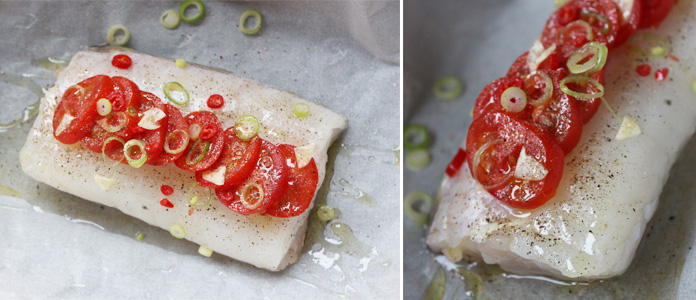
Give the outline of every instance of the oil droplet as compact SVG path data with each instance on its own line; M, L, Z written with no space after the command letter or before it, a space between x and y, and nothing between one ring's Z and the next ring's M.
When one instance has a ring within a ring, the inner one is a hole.
M45 69L48 70L58 70L63 68L67 66L68 62L64 60L47 57L48 58L34 59L32 60L32 64Z
M1 185L0 183L0 195L4 195L18 198L22 198L23 197L22 193L19 192L7 186Z
M397 147L393 148L392 151L394 155L394 165L399 166L400 166L400 160L401 162L400 153L401 153L400 148L398 145Z
M444 296L446 284L446 277L445 272L442 268L438 268L431 281L427 287L423 295L423 300L441 300Z
M352 198L365 205L369 207L376 207L377 203L376 199L369 195L365 193L361 190L344 179L340 179L339 182L342 186L351 188L357 192L356 196L347 192L338 192L336 193L342 196Z
M464 279L466 290L466 294L475 300L479 298L481 293L482 287L483 282L481 276L475 273L464 268L458 268L458 274Z
M4 73L0 73L0 80L1 80L7 83L26 88L38 96L38 99L33 103L27 106L22 113L21 117L8 123L0 123L0 132L4 132L8 129L19 125L30 120L38 114L40 100L44 95L44 90L37 84L26 77L6 74Z
M368 161L373 162L377 159L373 156L369 156L368 159Z
M332 223L330 227L333 233L337 235L341 240L341 245L345 246L346 253L352 256L359 256L368 257L371 251L370 249L371 247L359 241L355 236L351 228L347 225L340 222L336 222Z

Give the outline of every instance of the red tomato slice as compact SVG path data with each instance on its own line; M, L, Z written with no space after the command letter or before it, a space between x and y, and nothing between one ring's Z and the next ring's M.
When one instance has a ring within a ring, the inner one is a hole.
M638 27L642 17L642 5L641 0L635 0L630 14L628 20L622 20L622 24L614 42L614 47L618 47L627 41L633 34Z
M243 141L237 137L232 126L224 132L224 147L220 156L216 162L208 169L196 172L196 179L200 186L212 188L227 187L241 183L254 169L258 161L261 150L261 138L256 137L249 141ZM226 167L223 185L217 185L202 178L205 172L217 170L221 165Z
M217 161L222 151L224 143L224 134L220 123L216 115L208 111L197 111L189 114L185 117L186 123L189 128L194 124L198 124L201 128L212 127L215 133L209 140L203 141L200 137L196 140L191 140L187 148L179 158L175 160L176 166L186 171L195 172L207 169Z
M166 113L168 117L167 128L166 132L165 143L170 142L170 149L175 149L183 143L189 142L189 132L186 120L184 118L179 109L170 104L166 104ZM185 150L175 154L162 151L155 165L165 165L173 162L187 152ZM186 133L186 137L184 137L178 133L173 133L176 131L182 131Z
M518 77L523 78L529 74L531 74L527 63L528 51L518 57L508 71L505 77ZM562 67L558 53L558 51L555 51L547 57L538 67L537 70L553 70Z
M113 91L113 85L111 80L108 76L102 75L97 75L83 81L74 86L69 87L65 92L55 111L53 118L53 133L55 138L60 142L66 144L73 144L82 139L92 128L98 116L96 108L96 104L99 99L104 98Z
M138 120L137 115L128 112L132 112L140 105L141 101L140 91L136 84L125 78L116 76L112 78L113 86L113 92L106 97L112 104L112 112L105 116L99 116L91 130L81 141L89 149L95 152L101 153L103 149L105 154L112 159L118 161L122 161L125 159L123 155L123 144L117 141L112 141L105 147L103 147L106 140L111 137L117 137L122 139L127 142L132 135L131 128L137 126ZM122 124L123 128L114 132L108 132L103 126L115 126ZM122 109L118 111L114 109L117 105Z
M246 215L265 212L270 207L279 201L283 195L288 185L288 173L285 158L278 148L270 142L263 140L261 153L255 169L246 180L239 185L227 188L220 188L216 189L216 194L222 203L232 210L241 214ZM246 201L246 206L242 200L243 196Z
M308 209L314 197L318 183L318 171L313 157L303 168L298 168L295 152L295 147L291 145L283 144L277 147L285 157L288 171L288 187L281 199L274 205L267 209L265 213L272 216L285 218L298 216Z
M563 150L554 142L552 137L519 119L514 115L499 111L489 113L475 120L469 129L467 139L467 161L473 177L490 193L510 206L523 209L531 209L541 206L554 196L562 176L564 164L564 157ZM521 152L523 147L527 155L533 158L549 171L541 180L524 180L514 176L516 165Z
M166 115L167 109L165 105L158 97L151 93L147 92L141 92L141 104L137 109L137 114L139 118L142 118L144 112L150 109L155 108L159 109L165 112L165 117L158 121L159 127L153 130L147 130L138 126L131 127L131 129L134 133L132 136L133 139L145 140L145 151L148 155L146 163L152 165L156 165L160 156L163 151L164 142L167 132L168 116Z
M636 2L641 1L641 13L639 25L639 28L657 27L664 20L671 10L677 0L636 0Z

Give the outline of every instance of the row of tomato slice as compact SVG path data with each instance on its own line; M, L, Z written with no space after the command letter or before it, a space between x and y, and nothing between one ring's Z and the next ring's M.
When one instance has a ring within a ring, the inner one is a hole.
M618 6L612 0L574 0L561 7L550 17L542 33L541 42L546 49L555 47L554 51L541 62L536 72L531 72L527 62L528 52L524 53L515 61L505 77L495 80L483 89L476 101L473 111L474 120L469 129L466 144L466 150L460 149L445 172L451 177L456 174L466 159L472 175L488 192L509 206L524 209L531 209L541 206L554 196L563 173L564 157L574 149L580 138L583 125L588 122L597 111L602 100L604 77L604 68L582 74L586 80L566 85L564 80L573 74L569 70L568 58L590 42L601 44L610 50L627 41L637 28L658 25L674 4L674 0L660 1L635 1L630 16L625 20ZM551 96L546 102L526 106L522 109L511 111L501 101L501 97L506 90L513 87L520 88L529 98L536 98L548 88L547 77L553 85ZM548 170L542 180L525 180L513 176L522 149ZM601 95L594 98L571 96L577 94L565 92L562 88L582 91L586 95ZM594 82L600 85L595 87L587 82Z
M219 200L231 210L246 215L262 213L277 217L294 217L305 211L311 203L318 183L317 167L313 159L301 168L298 164L294 146L285 144L276 145L255 134L241 138L235 132L235 126L223 130L221 123L215 114L209 111L197 111L184 116L178 108L171 104L165 104L154 94L140 90L136 84L127 78L116 76L96 75L74 85L65 91L53 117L54 137L63 144L70 144L80 142L89 149L117 161L139 167L144 163L157 166L173 163L180 169L194 173L199 186L214 188ZM97 104L101 99L107 99L111 109L104 115L98 112ZM140 122L149 117L146 111L158 111L165 112L147 123ZM219 178L213 183L207 175L212 172L224 173L224 182ZM138 146L124 148L125 144Z

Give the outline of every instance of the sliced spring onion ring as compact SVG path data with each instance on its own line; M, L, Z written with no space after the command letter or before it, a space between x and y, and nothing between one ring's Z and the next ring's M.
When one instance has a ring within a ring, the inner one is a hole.
M444 76L436 81L433 87L433 92L435 95L437 97L444 100L452 100L458 98L462 91L462 85L460 81L457 77L453 76Z
M199 138L200 133L202 129L202 128L200 125L200 124L195 123L189 126L190 139L193 140L198 140Z
M175 62L175 66L179 68L184 68L186 65L186 60L184 59L176 59Z
M590 77L582 75L571 75L561 80L560 85L561 90L565 93L579 100L588 100L601 97L604 95L604 87L598 82L594 79ZM575 84L580 86L584 88L588 92L578 91L572 90L567 84Z
M540 76L544 81L545 85L543 93L539 97L535 98L528 98L528 104L532 106L538 106L545 105L551 98L553 94L553 83L550 77L546 72L542 71L537 71L528 75L526 79L530 79L536 76Z
M429 219L430 213L434 205L434 200L429 194L419 190L408 193L404 199L404 208L407 216L415 223L420 226L426 225Z
M527 97L525 92L521 89L517 87L509 87L502 93L500 101L503 108L507 111L515 113L521 112L526 107L527 103Z
M198 253L202 255L203 256L207 257L211 257L214 251L202 245L200 245L198 251Z
M136 238L138 241L142 241L144 238L144 234L141 232L137 232L136 234Z
M164 85L163 90L166 98L170 101L179 106L185 106L189 101L189 95L187 91L180 83L176 82L169 82Z
M165 151L170 154L176 154L180 153L186 149L189 143L189 136L186 130L178 129L170 133L169 133L165 139L164 148ZM171 144L178 141L178 147L173 149Z
M569 71L574 74L589 75L596 73L603 68L607 60L608 50L605 45L595 42L589 42L574 51L567 61L567 66Z
M98 121L99 125L106 131L110 133L116 132L124 128L128 121L126 114L123 112L115 112L105 118Z
M205 12L205 5L199 0L185 0L180 6L179 10L180 18L184 21L190 23L195 22L199 20L204 16ZM194 6L198 11L196 14L188 18L185 13L188 8Z
M335 216L335 210L331 207L327 205L322 205L318 207L317 212L317 216L320 221L327 222L332 220Z
M649 57L663 57L666 53L670 53L671 51L667 40L661 36L653 33L645 32L643 33L636 34L631 37L630 45L632 50L644 56Z
M174 237L178 239L182 239L186 236L186 232L182 226L178 225L172 225L169 230L171 235Z
M108 115L111 111L112 110L112 106L110 102L105 98L102 98L97 101L97 111L100 116L104 116Z
M127 27L121 24L117 24L110 27L107 34L107 42L111 45L122 46L126 45L129 41L130 37L130 33Z
M600 20L604 25L600 32L604 35L608 34L611 28L611 25L609 21L606 16L603 15L586 9L584 9L580 12L580 16L582 17L586 16L592 18Z
M480 163L481 158L486 150L492 146L497 145L495 144L503 143L503 141L497 140L491 140L486 143L479 148L474 155L473 162L472 160L473 175L474 179L486 190L493 188L503 183L508 182L506 181L514 176L514 172L510 171L500 182L489 185L483 185L478 177L478 167Z
M176 28L179 24L180 22L180 18L179 13L174 10L166 10L160 17L160 22L164 27L168 29L172 29Z
M259 122L257 118L251 115L244 115L238 119L235 123L234 127L234 131L238 138L244 141L248 141L255 137L258 133L260 128Z
M242 32L248 35L252 35L257 33L261 29L262 19L261 14L257 11L253 9L249 9L244 11L240 17L239 23L239 27ZM251 17L256 18L256 25L252 28L246 28L246 20Z
M429 165L431 161L430 153L425 149L417 149L409 152L406 156L406 165L410 170L414 171L418 171L423 169Z
M187 155L186 162L187 165L191 166L196 164L202 160L209 150L211 142L205 142L199 139L194 144L191 148ZM193 160L192 161L192 156L195 151L198 147L200 147L199 143L205 143L204 147L205 147L203 151Z
M565 36L568 30L572 29L575 27L581 27L585 30L586 34L586 37L588 41L592 41L594 36L593 37L593 32L590 25L586 22L582 20L577 20L567 24L562 30L560 35L561 41L565 41Z
M108 165L108 158L105 152L106 145L115 140L116 141L120 142L121 144L125 146L126 142L122 139L118 137L110 137L105 140L103 145L102 148L102 157L105 163L106 162ZM117 161L110 165L109 166L109 167L113 167L119 164L119 161Z
M294 105L293 110L294 115L299 118L304 118L309 116L310 112L310 106L305 103L298 103Z
M144 164L147 159L147 153L145 150L145 145L146 145L145 141L137 139L132 139L125 143L124 148L124 154L127 161L129 165L135 168L139 168ZM131 157L131 149L134 147L138 147L141 154L139 158L135 159Z
M245 208L252 210L257 208L263 203L264 197L264 190L259 184L254 182L255 183L249 183L244 186L241 191L240 196L240 200ZM253 203L251 203L250 200L255 200L253 199L258 199Z
M408 151L419 149L423 149L428 147L430 143L430 135L426 128L422 125L418 124L410 124L404 128L404 148Z
M189 186L187 193L187 195L188 203L192 206L197 207L201 207L207 205L211 202L212 196L211 197L212 191L208 189L208 195L205 197L206 201L200 201L202 196L204 196L202 192L199 190L203 188L199 186L198 186L195 182ZM194 190L194 188L198 188L196 187L200 188L198 190Z

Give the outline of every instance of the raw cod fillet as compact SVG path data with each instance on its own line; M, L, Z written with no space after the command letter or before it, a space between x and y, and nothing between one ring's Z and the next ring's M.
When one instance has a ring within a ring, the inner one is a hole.
M604 106L584 128L580 144L566 157L563 177L555 197L542 207L528 211L515 210L505 206L478 185L472 177L466 163L454 178L445 177L439 191L439 206L433 218L426 243L434 252L444 252L449 259L481 260L489 264L497 264L506 271L526 275L543 275L568 280L589 280L607 278L622 274L629 266L646 227L657 207L659 197L672 165L696 127L696 95L694 86L696 59L696 3L692 1L678 1L671 13L657 30L640 30L635 33L650 31L667 38L678 61L667 58L645 58L630 50L628 44L612 51L606 69L605 98L619 116L630 115L636 119L643 133L639 136L621 141L615 139L620 123ZM641 78L636 72L636 66L648 63L653 69L670 68L666 81L657 82L653 75Z
M244 216L228 209L214 195L209 205L198 208L189 216L186 194L188 187L195 182L194 173L186 172L173 165L157 166L145 165L138 170L122 163L115 167L114 177L119 183L104 192L94 180L95 175L109 175L112 169L103 161L100 153L91 152L79 143L71 145L60 144L52 135L52 123L53 113L63 93L68 87L94 75L123 76L135 82L141 90L153 93L166 103L162 85L175 80L187 89L191 97L190 104L180 108L183 115L200 110L211 110L218 116L224 129L230 127L242 115L250 114L257 117L261 125L259 136L276 144L284 143L309 148L318 168L319 187L324 179L328 148L347 125L345 117L320 105L283 91L229 74L190 65L178 69L172 61L124 49L111 49L79 51L72 59L68 67L58 73L55 85L49 89L42 100L39 114L20 153L20 161L24 172L39 181L91 201L116 208L129 215L166 230L173 225L180 225L186 230L186 239L209 248L219 253L264 269L279 271L298 260L304 239L310 208L299 216L291 218L278 218L261 215ZM113 67L111 61L112 56L125 52L133 59L133 66L126 71ZM174 204L174 208L167 209L158 203L164 197L159 188L164 184L174 187L175 193L167 198ZM224 108L212 110L207 107L206 100L211 94L221 94L225 100ZM309 117L300 119L293 115L293 105L300 102L308 104L312 110Z

